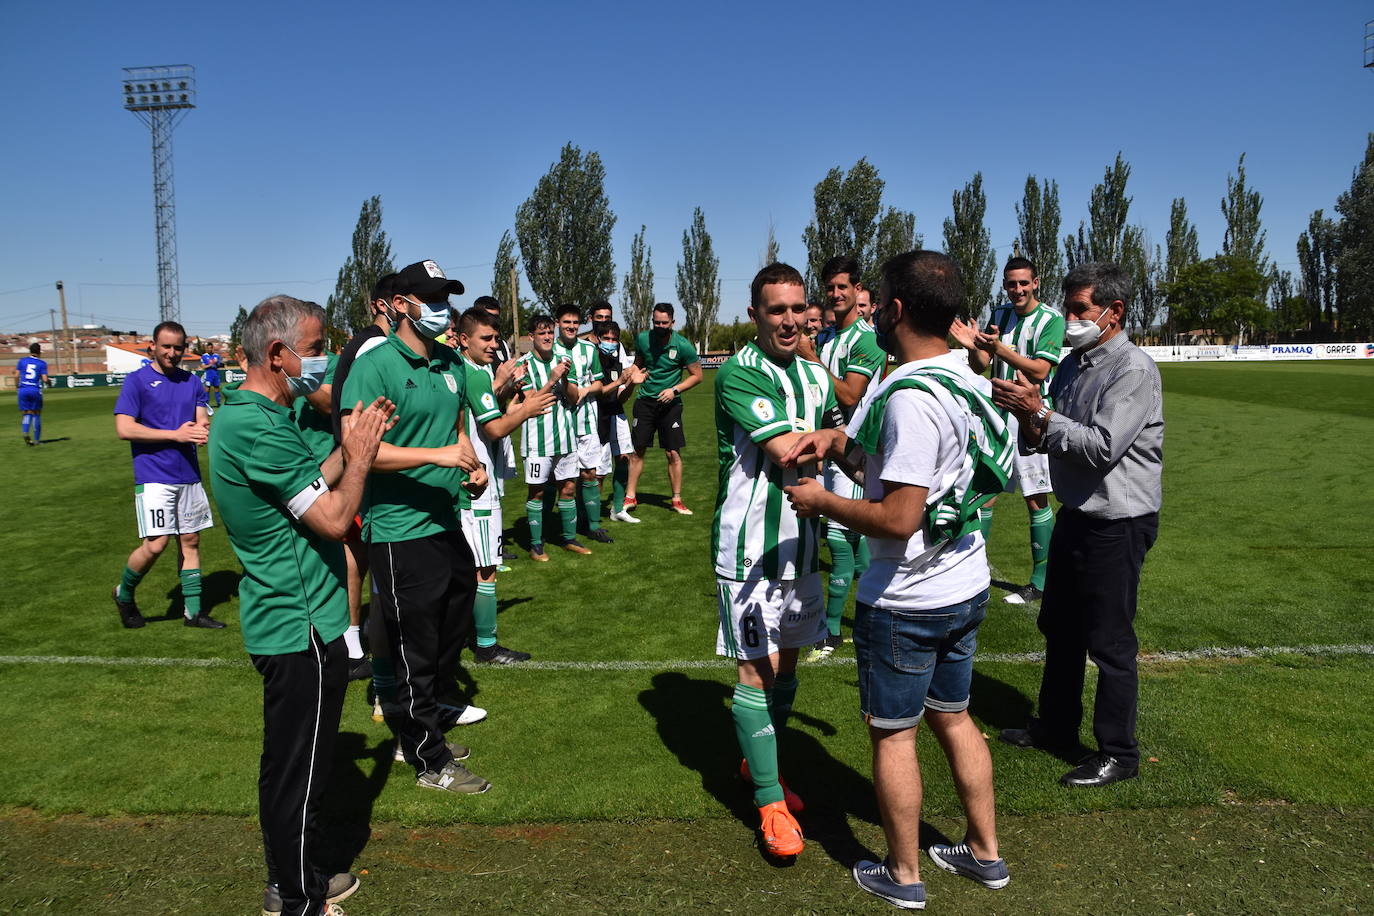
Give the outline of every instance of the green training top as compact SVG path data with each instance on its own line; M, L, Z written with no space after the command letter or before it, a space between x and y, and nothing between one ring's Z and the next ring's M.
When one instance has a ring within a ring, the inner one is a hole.
M437 342L429 359L411 350L393 331L385 343L357 357L346 379L341 403L370 405L380 395L396 403L396 423L383 440L399 447L438 448L455 444L465 393L465 373L459 353ZM370 543L387 543L411 540L461 528L457 508L457 495L464 476L459 469L426 465L401 471L370 473L364 504L364 539Z
M326 644L342 635L349 622L343 544L321 538L299 519L327 489L317 462L288 409L256 393L238 390L229 392L212 425L208 445L215 501L232 545L245 571L240 584L240 625L246 650L253 655L276 655L307 650L312 626Z
M672 332L667 341L660 344L654 337L651 330L639 333L636 342L636 356L648 370L647 378L639 387L638 398L657 398L662 391L676 386L681 379L682 372L687 366L699 362L698 353L687 339L676 332Z
M1058 365L1064 336L1065 322L1059 311L1044 302L1039 302L1036 307L1024 316L1018 314L1009 303L994 309L990 324L998 326L1001 340L1021 355L1033 359L1046 359L1052 367L1040 387L1041 398L1053 409L1049 391ZM1016 371L1010 364L997 358L993 363L993 377L1008 380L1014 380Z

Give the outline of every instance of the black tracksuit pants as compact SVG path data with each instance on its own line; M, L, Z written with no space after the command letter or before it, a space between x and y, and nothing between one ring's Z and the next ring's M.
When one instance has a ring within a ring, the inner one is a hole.
M328 879L314 868L312 850L317 844L316 816L321 796L328 781L348 678L347 648L341 636L326 645L312 627L308 650L280 655L251 655L252 662L263 678L263 748L260 765L259 810L269 882L278 884L285 916L319 913L324 904Z
M473 555L461 531L451 531L413 540L369 545L370 564L377 590L375 612L382 613L396 675L396 704L401 716L392 723L408 759L419 761L417 770L438 771L452 759L438 724L437 699L455 691L460 652L472 629L476 579Z

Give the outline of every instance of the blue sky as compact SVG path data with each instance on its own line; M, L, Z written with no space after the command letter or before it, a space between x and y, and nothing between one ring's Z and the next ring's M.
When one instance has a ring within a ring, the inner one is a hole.
M607 170L618 278L626 271L631 235L647 224L660 298L672 301L681 234L700 205L721 260L722 319L741 314L772 222L785 259L801 266L814 186L829 168L867 156L888 183L884 202L914 211L928 247L939 247L953 189L983 171L992 241L1004 258L1016 233L1014 210L1028 172L1058 180L1066 232L1086 216L1087 194L1120 149L1132 165L1130 217L1162 244L1172 197L1186 197L1206 255L1222 244L1219 199L1242 151L1251 185L1262 193L1270 256L1292 270L1294 244L1312 209L1331 209L1364 151L1374 76L1360 67L1366 5L1349 2L1221 4L767 3L622 4L272 3L145 5L9 0L0 5L0 110L6 130L0 186L0 330L44 327L62 279L73 319L147 330L158 317L148 130L120 105L121 67L189 62L197 67L200 103L174 134L182 318L194 334L225 331L236 310L277 291L323 302L345 257L361 202L379 193L398 265L432 257L469 287L460 305L489 290L494 248L517 208L567 141L601 154Z

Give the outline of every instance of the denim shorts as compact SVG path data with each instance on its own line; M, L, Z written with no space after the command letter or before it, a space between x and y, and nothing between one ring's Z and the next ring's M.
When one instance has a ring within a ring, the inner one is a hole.
M926 708L941 712L958 712L967 708L978 628L984 617L990 593L986 589L966 601L942 608L914 611L880 609L861 603L857 605L853 634L856 648L861 711L869 725L895 730L916 726Z

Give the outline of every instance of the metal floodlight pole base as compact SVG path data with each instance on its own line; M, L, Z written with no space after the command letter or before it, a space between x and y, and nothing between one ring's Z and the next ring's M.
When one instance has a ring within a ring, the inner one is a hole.
M153 188L158 266L159 312L161 321L179 321L180 315L172 150L172 133L176 124L185 113L196 106L195 69L188 65L125 68L123 83L124 107L135 114L150 129L153 161Z

